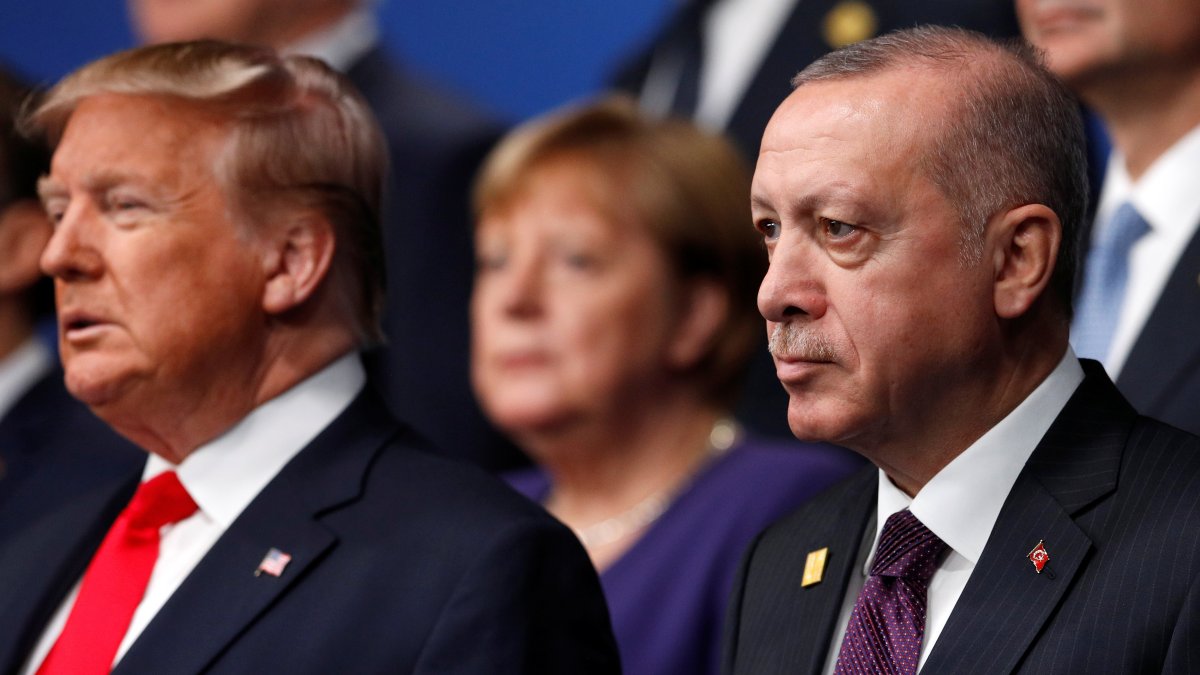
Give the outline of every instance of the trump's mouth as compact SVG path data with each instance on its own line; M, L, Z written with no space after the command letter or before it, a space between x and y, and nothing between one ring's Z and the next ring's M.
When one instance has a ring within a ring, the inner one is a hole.
M88 339L108 325L107 321L96 315L82 311L74 310L67 310L60 313L60 330L64 338L70 342L75 342Z

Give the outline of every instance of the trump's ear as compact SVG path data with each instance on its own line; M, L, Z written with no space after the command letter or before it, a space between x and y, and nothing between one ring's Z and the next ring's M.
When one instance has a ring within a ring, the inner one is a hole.
M994 290L995 311L999 317L1010 319L1024 315L1045 292L1050 283L1062 238L1061 222L1052 209L1040 204L1029 204L1008 211L1000 215L989 232L993 245L989 249L992 255L995 275Z
M283 223L276 223L264 237L267 250L264 259L266 276L262 308L269 314L281 314L300 306L313 296L329 274L335 250L335 237L332 224L320 214L313 211L302 211Z
M52 233L51 225L41 205L35 200L28 199L15 202L0 211L0 289L0 295L14 295L22 293L31 287L38 281L40 274L39 259Z

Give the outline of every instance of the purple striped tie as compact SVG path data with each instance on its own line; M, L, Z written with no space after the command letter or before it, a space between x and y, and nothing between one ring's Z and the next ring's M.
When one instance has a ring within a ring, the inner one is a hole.
M840 650L835 670L836 674L916 674L926 619L926 598L929 580L933 573L940 553L946 548L945 543L923 525L908 509L890 515L881 533L870 575L855 603Z

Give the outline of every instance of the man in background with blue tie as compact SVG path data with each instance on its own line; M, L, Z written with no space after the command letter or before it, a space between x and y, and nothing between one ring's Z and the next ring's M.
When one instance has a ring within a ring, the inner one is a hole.
M1090 0L1068 3L1039 0L1018 0L1016 4L1024 33L1033 44L1046 51L1049 68L1104 119L1115 148L1110 157L1091 232L1084 244L1085 257L1071 340L1079 356L1099 360L1124 394L1141 413L1200 434L1200 46L1200 4L1192 0L1167 0L1150 7L1134 0Z
M885 35L829 54L802 71L765 131L752 186L752 213L771 260L758 296L779 378L789 394L788 422L798 438L839 443L876 464L768 528L749 548L730 603L725 665L727 673L1103 673L1195 672L1200 646L1200 438L1136 414L1095 361L1077 359L1068 343L1077 232L1085 217L1087 188L1082 127L1075 101L1029 49L957 29L925 27Z

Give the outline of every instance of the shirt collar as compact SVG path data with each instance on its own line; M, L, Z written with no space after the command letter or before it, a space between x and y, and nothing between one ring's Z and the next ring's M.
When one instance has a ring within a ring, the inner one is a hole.
M1096 219L1097 227L1104 227L1120 205L1126 202L1132 203L1156 234L1183 239L1189 238L1200 222L1200 190L1195 190L1194 179L1200 167L1200 125L1180 139L1156 160L1151 165L1138 181L1134 182L1127 171L1125 156L1115 147L1109 158L1104 183L1097 207Z
M35 338L30 338L5 358L0 359L0 418L3 418L28 390L53 368L52 356L47 348Z
M193 451L180 465L174 466L157 455L151 454L143 472L143 482L163 471L174 469L202 513L224 527L228 527L275 475L346 408L365 384L365 371L356 353L350 353L273 399L261 405L220 436Z
M1069 346L1060 362L1045 380L1009 414L942 469L911 499L891 482L881 469L879 475L875 539L864 568L864 574L868 573L874 558L874 548L887 517L908 507L926 527L944 541L948 547L974 564L978 561L1003 504L1025 463L1084 377L1082 366Z
M377 22L369 7L362 6L350 12L333 24L296 42L281 49L284 54L312 56L323 60L338 71L345 72L366 53L375 47L379 39L379 31Z

